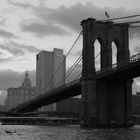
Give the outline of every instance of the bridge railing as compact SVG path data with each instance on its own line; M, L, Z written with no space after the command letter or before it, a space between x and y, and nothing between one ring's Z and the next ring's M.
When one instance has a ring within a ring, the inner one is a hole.
M130 57L128 62L122 62L124 63L120 62L116 63L107 68L106 68L96 71L97 74L104 72L108 72L110 70L117 70L119 68L129 65L130 63L134 63L140 61L140 53L137 54Z
M140 60L140 53L135 55L134 54L131 58L130 56L130 63L132 63L136 62Z

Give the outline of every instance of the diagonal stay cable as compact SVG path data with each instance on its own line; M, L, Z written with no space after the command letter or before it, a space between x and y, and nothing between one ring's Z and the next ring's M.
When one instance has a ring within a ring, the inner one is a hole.
M79 79L82 74L82 71L75 79L74 81L78 79ZM101 54L101 50L95 57L95 59ZM81 56L82 56L82 55L81 54ZM81 62L81 59L80 60ZM79 63L78 62L78 64L79 64ZM68 76L69 76L69 75L68 74Z
M67 76L75 65L76 65L79 60L80 58L81 60L82 55L80 55L76 60L74 63L69 69L65 75L64 78L61 79L56 86L60 84L60 82L63 82L66 78Z
M49 84L53 79L56 74L61 67L62 66L63 66L66 60L66 59L70 53L73 48L80 37L83 31L82 30L72 45L65 57L61 64L59 65L57 69L53 74L52 76L44 87L43 90L46 89Z
M57 86L61 85L59 83L61 82L61 84L65 81L63 80L66 80L66 79L73 71L82 59L82 54L81 54L72 66L69 70L71 72L68 73L67 71L66 77L63 79L61 79L57 85ZM95 57L95 59L101 54L101 50ZM80 73L75 79L75 81L78 77L79 79L79 75L80 77L82 73ZM104 49L104 51L105 51L105 50ZM77 62L78 62L78 63L77 64ZM72 69L72 70L71 71L71 69Z
M82 77L82 72L74 79L76 80L80 79L81 75Z
M79 75L77 75L77 76L74 80L74 81L80 79L81 75L82 77L82 73L81 71ZM95 57L95 59L101 54L101 50Z
M80 55L73 65L72 65L66 74L64 78L60 80L56 86L62 85L61 84L65 81L63 80L67 80L66 79L72 72L76 67L82 59L82 55Z

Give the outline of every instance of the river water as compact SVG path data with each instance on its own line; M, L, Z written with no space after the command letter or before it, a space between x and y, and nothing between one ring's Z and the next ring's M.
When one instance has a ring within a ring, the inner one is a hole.
M0 125L0 140L140 140L140 126L134 126L133 128L123 129L100 129L86 130L82 129L78 126L40 126L22 125Z

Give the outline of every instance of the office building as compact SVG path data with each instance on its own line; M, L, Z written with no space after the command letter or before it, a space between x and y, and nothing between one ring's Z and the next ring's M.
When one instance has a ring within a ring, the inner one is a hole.
M8 88L7 91L7 97L5 101L5 106L6 110L9 110L24 102L29 100L36 96L36 91L35 87L32 87L30 79L27 70L25 74L24 81L22 83L21 87L12 88Z
M45 51L41 51L38 55L37 53L36 70L36 80L37 94L42 94L49 90L58 86L58 82L61 85L66 82L61 80L64 79L65 75L65 56L63 55L63 51L64 50L55 48L52 52ZM48 111L56 111L56 104L55 104L44 107L43 106L43 110ZM61 82L60 82L58 81L62 81ZM60 66L61 64L61 68Z

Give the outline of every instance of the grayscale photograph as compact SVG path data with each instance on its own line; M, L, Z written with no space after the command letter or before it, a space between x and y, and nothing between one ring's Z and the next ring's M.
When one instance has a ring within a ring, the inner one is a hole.
M70 0L0 0L0 140L140 140L140 0L134 0Z

